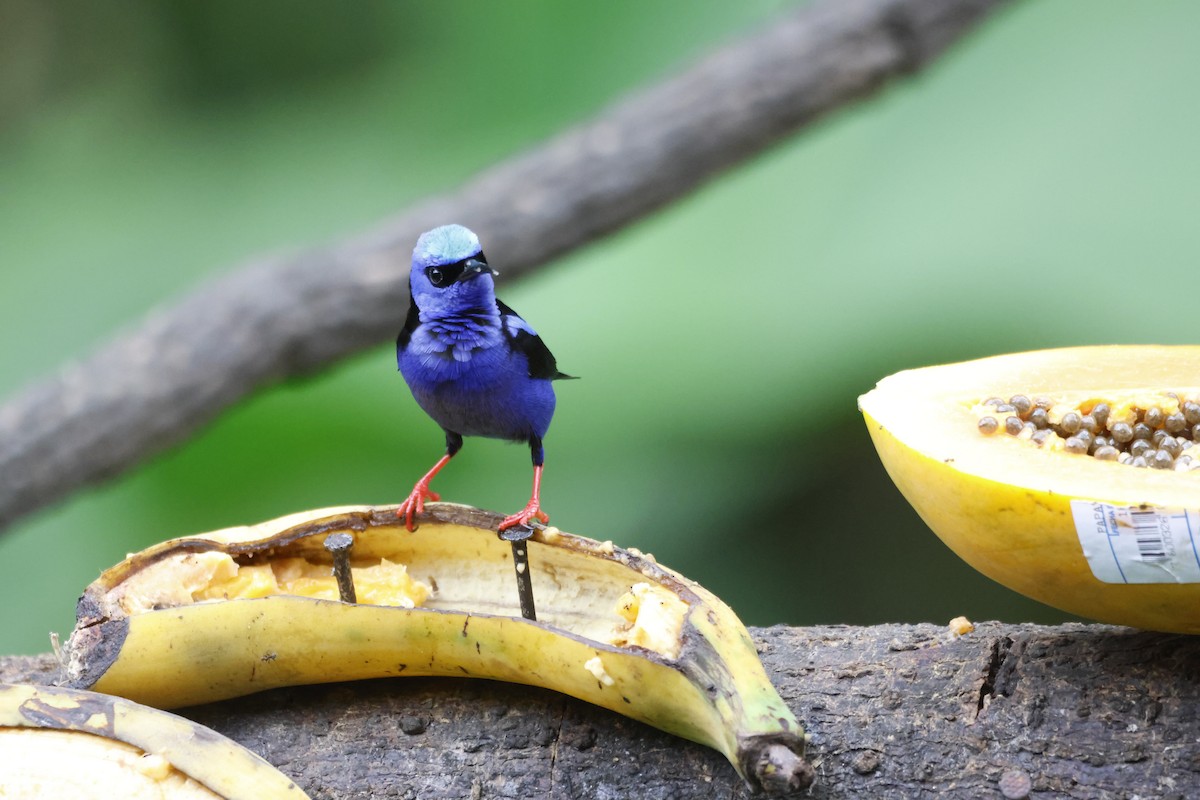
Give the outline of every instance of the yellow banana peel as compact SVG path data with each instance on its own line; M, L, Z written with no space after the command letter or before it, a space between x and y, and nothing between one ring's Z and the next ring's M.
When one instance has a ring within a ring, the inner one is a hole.
M548 528L528 540L529 575L537 602L537 621L521 618L510 545L496 536L497 516L463 506L431 503L416 533L405 530L392 507L342 507L301 513L259 524L168 541L128 557L88 587L78 605L77 625L63 651L70 684L167 708L220 700L280 686L394 676L448 676L488 678L551 688L719 750L753 787L784 792L810 785L814 774L803 758L805 733L766 675L749 635L732 610L707 590L640 553ZM341 602L325 539L334 533L353 536L350 562L358 603Z
M302 800L307 797L294 783L261 758L232 741L192 721L124 699L86 691L26 685L0 684L0 796L10 800L106 798L181 800L224 798L231 800Z

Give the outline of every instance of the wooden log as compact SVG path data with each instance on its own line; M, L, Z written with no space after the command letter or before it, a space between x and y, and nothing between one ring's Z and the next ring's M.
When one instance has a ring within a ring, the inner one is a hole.
M1071 624L1053 627L986 623L961 638L933 624L751 629L769 674L809 731L817 784L806 796L820 798L1019 797L1026 781L1032 798L1200 798L1200 637L1160 634L1109 626ZM751 794L720 754L547 690L479 680L404 678L284 689L189 709L181 712L253 749L291 776L314 798L746 798ZM0 658L0 682L52 682L58 665L47 656Z

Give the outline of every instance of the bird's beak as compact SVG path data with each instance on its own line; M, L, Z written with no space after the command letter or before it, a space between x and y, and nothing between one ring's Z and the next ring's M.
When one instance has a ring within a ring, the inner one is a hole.
M486 273L495 276L500 274L484 262L474 258L469 258L464 263L464 269L458 281L465 281Z

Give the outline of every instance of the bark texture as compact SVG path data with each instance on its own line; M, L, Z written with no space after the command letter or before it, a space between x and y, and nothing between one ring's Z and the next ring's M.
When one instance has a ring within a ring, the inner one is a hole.
M1034 798L1192 798L1200 796L1200 637L1159 634L1108 626L1067 625L1052 627L987 623L960 639L934 625L752 629L767 671L813 737L809 755L817 771L817 784L806 796L818 798L1019 797L1027 780ZM550 691L487 681L413 678L291 688L189 709L182 713L257 751L294 779L314 798L746 798L749 793L722 755ZM48 683L58 667L50 656L0 658L0 681Z
M895 78L921 69L1006 0L825 0L779 18L772 26L720 49L678 75L627 97L597 117L485 172L451 195L429 199L358 235L326 247L254 260L156 311L81 360L14 394L0 408L0 527L83 487L113 476L181 441L248 393L288 377L310 374L366 347L395 338L408 302L407 275L411 248L421 230L454 220L475 229L507 280L627 224L676 199L830 111L871 94Z

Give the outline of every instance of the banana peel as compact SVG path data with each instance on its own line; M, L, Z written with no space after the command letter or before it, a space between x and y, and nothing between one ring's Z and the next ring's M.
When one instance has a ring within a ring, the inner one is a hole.
M810 786L815 775L804 758L805 732L768 679L751 638L732 610L707 590L640 553L547 527L528 540L529 574L537 600L537 621L521 618L509 543L496 537L499 516L460 505L429 504L416 533L398 523L394 506L332 508L301 513L259 524L168 541L133 555L102 574L80 597L76 626L62 653L69 684L168 708L215 701L282 686L396 676L446 676L488 678L550 688L719 750L752 787L776 793ZM350 561L359 602L340 602L325 539L336 532L354 537Z
M307 797L293 782L261 758L232 741L192 721L120 698L85 691L25 685L0 684L0 796L17 800L21 798L113 798L175 800L197 800L222 797L231 800L302 800Z

